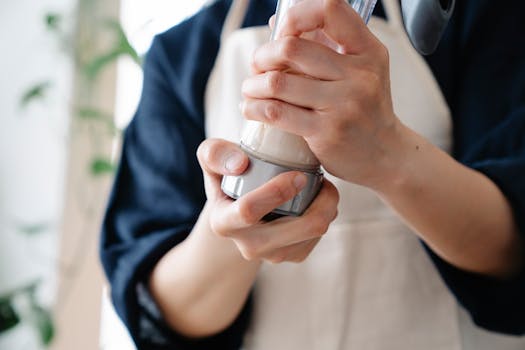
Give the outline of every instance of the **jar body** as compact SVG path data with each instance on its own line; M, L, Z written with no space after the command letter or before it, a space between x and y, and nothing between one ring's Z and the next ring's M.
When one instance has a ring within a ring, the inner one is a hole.
M281 215L301 215L315 197L321 188L323 177L319 161L309 147L304 138L298 135L292 134L257 121L247 121L243 130L241 140L241 147L247 154L250 160L250 165L245 173L239 176L223 176L222 189L228 196L236 199L262 185L281 173L292 170L301 171L307 176L307 185L298 195L288 202L275 209L274 213ZM270 39L275 40L280 37L281 23L289 8L302 0L279 0L277 7L275 26ZM375 4L376 0L351 0L350 3L366 22L369 18ZM304 33L302 37L322 43L336 51L341 52L339 45L328 37L320 30Z

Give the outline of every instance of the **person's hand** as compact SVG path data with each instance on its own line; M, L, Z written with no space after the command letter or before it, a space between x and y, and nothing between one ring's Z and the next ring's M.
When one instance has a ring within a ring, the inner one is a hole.
M279 39L264 45L255 52L252 67L256 74L245 81L242 89L245 99L242 105L242 112L247 119L257 120L295 134L303 136L326 170L339 178L366 186L373 187L385 181L388 174L392 174L396 166L396 159L399 155L400 123L393 111L390 89L388 51L368 29L357 13L343 0L304 0L289 9L282 22ZM316 41L304 39L301 34L318 30L339 45L339 53Z
M265 222L261 219L274 209L294 197L306 185L306 176L300 172L293 171L278 175L266 184L234 201L221 191L220 184L223 175L240 175L247 167L250 161L239 146L220 139L208 139L201 144L197 152L198 159L203 171L210 215L210 227L215 234L232 239L245 259L250 260L265 260L275 263L286 261L301 262L308 256L337 214L338 193L333 184L325 180L320 192L314 201L301 217L283 217L270 222Z

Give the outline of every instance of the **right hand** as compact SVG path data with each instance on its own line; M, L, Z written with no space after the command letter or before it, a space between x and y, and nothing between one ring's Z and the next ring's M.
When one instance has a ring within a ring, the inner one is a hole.
M302 172L292 171L278 175L267 183L234 201L223 193L220 187L222 175L241 175L249 165L249 159L238 145L219 139L207 139L198 147L197 156L204 175L206 192L208 200L210 228L218 236L230 238L236 245L245 260L264 260L276 263L287 261L300 263L306 259L337 215L338 193L334 185L325 179L321 190L316 198L303 215L299 217L283 217L270 222L263 222L262 218L274 209L294 197L306 185L306 177Z

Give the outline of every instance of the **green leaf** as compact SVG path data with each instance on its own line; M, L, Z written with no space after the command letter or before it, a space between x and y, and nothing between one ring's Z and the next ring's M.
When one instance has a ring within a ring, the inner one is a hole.
M48 310L33 302L31 310L31 321L38 333L40 337L41 342L45 345L49 345L54 337L55 332L51 314L49 310Z
M99 176L107 174L112 174L116 171L116 167L110 160L100 157L96 157L98 158L93 159L91 163L91 174L95 176Z
M50 229L52 225L48 223L36 223L38 224L20 225L17 230L21 233L28 235L34 235L42 233L49 230Z
M140 56L130 43L126 34L118 20L109 19L104 22L104 26L114 33L115 37L115 42L112 48L107 52L96 57L85 66L85 73L88 78L92 80L96 78L104 68L115 62L119 58L122 56L127 56L129 57L140 66L142 65L142 59Z
M99 56L93 59L90 63L86 64L85 69L85 74L89 80L93 80L97 77L106 66L108 66L117 60L121 54L119 51L114 50L110 52Z
M36 100L44 98L47 92L51 86L51 81L44 81L36 84L25 91L22 96L20 102L21 107L27 107L28 104Z
M80 119L86 120L90 120L99 121L105 124L108 128L109 132L115 135L119 133L120 129L116 125L111 115L103 112L97 109L89 107L82 107L77 109L77 114Z
M109 29L114 31L117 39L117 44L116 49L123 55L127 55L135 62L139 65L142 65L142 59L137 52L133 47L129 41L127 36L121 24L118 20L111 19L106 20L106 25Z
M13 306L10 297L5 299L0 299L0 334L16 326L21 321Z
M45 24L48 30L55 31L59 29L60 29L60 25L62 20L62 16L60 14L56 13L47 13L45 16L44 21L45 19Z
M99 110L94 108L88 107L82 107L77 109L77 113L80 118L84 119L99 120L103 120L105 121L112 118L110 115Z

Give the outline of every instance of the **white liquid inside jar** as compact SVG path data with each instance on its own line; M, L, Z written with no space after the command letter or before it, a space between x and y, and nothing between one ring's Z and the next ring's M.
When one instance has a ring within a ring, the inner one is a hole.
M288 167L303 170L314 170L318 168L320 164L318 160L308 146L305 140L300 136L288 133L260 122L252 121L247 121L244 127L241 139L241 144L245 150L260 159Z
M320 163L309 147L303 137L288 133L260 122L252 121L246 121L241 138L241 144L247 152L262 160L294 169L313 171L319 169ZM288 9L297 3L302 0L279 0L277 9L275 26L271 36L271 40L275 40L279 35L281 22Z

